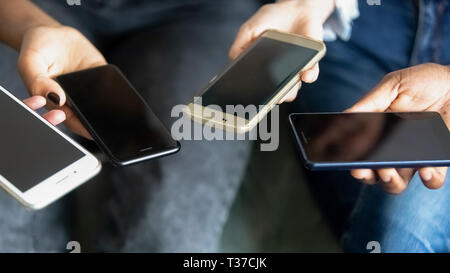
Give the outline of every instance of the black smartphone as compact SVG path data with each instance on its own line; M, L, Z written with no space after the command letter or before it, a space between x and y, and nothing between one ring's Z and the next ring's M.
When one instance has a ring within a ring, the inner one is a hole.
M315 113L291 114L289 118L301 155L307 168L314 170L341 170L363 168L377 169L382 168L416 168L430 166L450 166L450 132L439 113L433 112L408 112L406 113Z
M180 149L179 143L172 138L169 132L143 99L117 67L113 65L107 65L57 76L56 80L65 91L69 105L103 151L116 166L123 166L175 153Z

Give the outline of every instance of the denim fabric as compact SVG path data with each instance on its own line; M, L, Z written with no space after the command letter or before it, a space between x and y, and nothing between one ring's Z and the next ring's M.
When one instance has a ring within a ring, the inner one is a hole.
M450 64L450 7L447 1L411 1L397 0L381 1L381 6L369 6L365 1L359 1L361 16L354 22L351 40L347 42L339 40L327 44L328 54L321 63L321 74L317 83L303 87L292 110L305 112L328 111L342 111L356 102L369 91L387 73L416 64L430 62ZM446 186L438 190L432 191L425 188L416 175L406 192L398 196L393 196L383 192L378 186L363 187L346 172L308 172L313 191L334 227L338 235L343 235L343 246L346 251L367 252L366 246L369 241L379 241L382 252L450 252L450 225L449 178L447 177Z
M428 62L440 63L441 64L448 65L450 61L450 3L445 0L420 0L419 24L417 32L415 47L411 60L411 65L413 65Z
M81 7L70 7L62 0L38 0L39 4L62 22L77 27L99 46L108 45L108 58L119 64L166 124L170 123L167 114L171 106L186 99L226 63L226 52L238 28L256 9L248 1L218 1L218 5L211 10L212 0L155 0L149 1L81 0ZM246 143L217 143L185 142L179 155L124 169L105 168L101 179L106 180L112 193L99 214L93 215L104 222L97 249L111 251L217 251L220 234L246 166L248 148ZM450 62L450 8L446 1L430 1L381 0L382 6L368 6L365 0L361 0L359 4L361 15L354 23L352 37L347 43L339 40L328 44L328 54L321 64L321 74L318 82L313 85L304 85L293 107L294 111L341 111L350 106L366 93L387 73L419 63L431 61L446 64ZM345 172L310 172L311 186L338 233L343 236L344 248L349 251L365 251L368 241L379 241L383 252L449 251L449 184L437 191L427 190L416 177L406 192L398 197L385 194L377 187L362 187ZM63 251L68 240L75 239L72 234L74 221L83 221L93 208L74 204L76 192L40 212L27 212L6 194L0 196L2 211L0 218L0 251ZM10 81L11 69L15 61L11 58L1 64L0 81ZM349 219L345 228L343 219Z
M450 249L450 219L449 215L450 205L450 183L448 175L446 182L440 190L430 190L425 187L417 174L410 183L405 192L398 196L386 194L378 187L364 187L349 220L348 227L342 239L346 251L353 252L367 252L367 242L376 241L380 243L382 253L413 252L448 253Z

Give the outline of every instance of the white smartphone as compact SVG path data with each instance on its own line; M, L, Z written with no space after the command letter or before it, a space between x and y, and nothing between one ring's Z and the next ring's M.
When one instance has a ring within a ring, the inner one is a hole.
M326 47L322 41L317 41L306 37L270 30L262 35L238 58L225 68L223 72L213 78L204 90L185 108L185 112L195 121L209 124L232 132L243 133L250 131L275 105L281 101L300 80L300 73L310 68L325 55Z
M0 86L0 186L29 209L41 209L69 192L98 173L101 168L101 163L94 156L20 101Z

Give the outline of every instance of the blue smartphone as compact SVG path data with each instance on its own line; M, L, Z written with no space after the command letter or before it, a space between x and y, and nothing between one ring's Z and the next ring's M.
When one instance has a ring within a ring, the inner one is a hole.
M290 123L303 160L306 167L311 170L343 170L363 168L377 169L382 168L416 168L430 166L450 166L450 132L439 113L435 112L404 112L402 113L294 113L289 116Z

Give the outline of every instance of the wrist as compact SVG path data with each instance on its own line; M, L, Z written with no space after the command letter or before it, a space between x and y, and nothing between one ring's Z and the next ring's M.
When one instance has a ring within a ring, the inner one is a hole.
M45 27L62 27L62 25L58 22L54 20L35 20L29 19L31 20L26 21L22 26L19 42L16 49L20 50L23 41L26 34L38 28Z
M324 24L325 22L331 15L335 9L335 0L319 0L321 1L315 0L281 0L278 2L289 2L293 4L295 9L302 13L303 17L305 15L304 13L305 9L308 10L308 15L314 20L319 19L321 24Z

